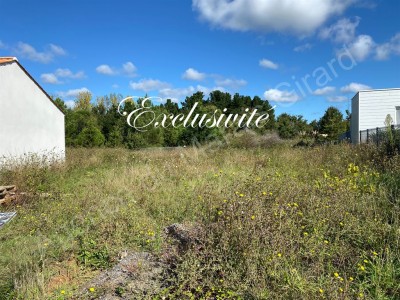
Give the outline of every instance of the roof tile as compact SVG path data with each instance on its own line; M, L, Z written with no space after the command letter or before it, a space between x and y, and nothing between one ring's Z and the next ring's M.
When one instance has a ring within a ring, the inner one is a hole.
M14 62L12 61L17 61L17 58L15 57L0 57L0 64L5 63Z

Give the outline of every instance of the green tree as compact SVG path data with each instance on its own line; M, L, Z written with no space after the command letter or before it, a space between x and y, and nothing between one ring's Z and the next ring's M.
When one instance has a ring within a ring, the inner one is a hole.
M328 140L337 140L342 133L346 132L346 121L343 119L343 115L337 108L333 107L329 107L326 111L324 115L322 117L319 122L320 133L327 134L328 136Z
M255 98L257 97L256 95L253 99L253 103L254 107L258 109L261 115L262 114L267 113L269 114L269 118L268 122L264 128L268 130L271 130L276 128L275 110L274 110L272 105L270 104L268 100L262 100L262 104L257 104L259 103L259 99Z
M230 94L226 92L222 92L218 90L214 90L216 91L211 92L209 98L209 102L211 105L215 105L218 109L222 110L229 107L230 106L231 98L232 98Z
M58 97L55 99L53 99L54 104L65 114L67 112L68 108L64 101L60 98Z
M119 147L123 145L123 128L116 125L111 129L111 130L108 135L108 137L106 140L106 145L109 147Z
M296 116L290 115L286 113L283 113L278 117L277 121L277 125L278 133L281 138L288 139L297 137L300 133L305 132L307 132L308 128L308 125L306 120L304 120L302 116Z
M77 110L82 110L91 111L92 107L91 100L92 100L92 96L90 92L88 91L84 91L86 92L81 92L79 93L75 102L74 110L79 111Z
M67 112L65 121L66 141L67 146L86 146L84 147L98 146L104 143L104 136L101 132L97 124L97 120L95 116L89 111L85 110L76 111L71 110ZM94 137L90 137L90 134L94 134ZM100 133L102 137L99 137L98 132Z
M180 104L182 104L182 109L185 110L189 110L193 107L196 102L198 102L198 107L203 105L204 99L204 93L200 91L196 91L192 96L188 97L186 97L184 102Z
M105 141L105 137L104 136L98 128L93 124L90 124L82 130L77 136L75 144L79 146L88 147L97 147L103 145Z

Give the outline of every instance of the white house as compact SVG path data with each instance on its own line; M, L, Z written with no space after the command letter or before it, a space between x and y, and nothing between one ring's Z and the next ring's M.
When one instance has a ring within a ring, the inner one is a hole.
M14 57L0 57L0 162L10 158L18 158L24 155L36 154L37 155L53 155L63 160L65 156L65 143L64 114L54 103L46 92L42 88Z
M400 125L400 88L394 88L392 89L383 89L359 91L352 99L351 132L351 139L353 144L357 144L360 143L360 131L385 127L385 120L388 114L391 116L394 125Z

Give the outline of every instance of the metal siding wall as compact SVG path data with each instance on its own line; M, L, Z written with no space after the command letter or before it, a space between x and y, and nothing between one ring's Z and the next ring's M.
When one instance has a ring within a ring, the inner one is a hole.
M359 130L363 130L370 129L378 127L383 127L387 115L390 114L394 122L396 115L396 106L400 106L400 89L393 89L389 90L365 91L359 93L360 97L359 112L360 116L359 120Z

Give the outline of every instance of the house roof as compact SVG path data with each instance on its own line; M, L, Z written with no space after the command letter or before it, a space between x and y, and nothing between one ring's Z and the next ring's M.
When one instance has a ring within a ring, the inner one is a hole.
M17 61L17 58L15 57L0 57L0 64L5 63L14 62L12 61Z
M15 57L0 57L0 65L3 64L12 63L16 63L24 72L36 85L45 95L58 110L65 115L63 111L56 105L52 99L47 93L39 84L27 71L18 61L19 60Z
M352 100L358 95L361 93L374 92L391 91L395 91L400 90L400 88L385 88L383 89L377 89L361 90L359 91L353 96Z

